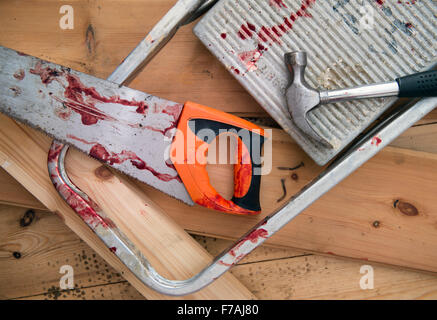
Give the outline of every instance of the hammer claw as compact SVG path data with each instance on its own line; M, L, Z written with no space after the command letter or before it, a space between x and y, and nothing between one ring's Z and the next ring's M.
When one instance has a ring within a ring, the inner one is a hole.
M285 62L291 76L291 83L286 92L287 105L294 122L299 129L314 140L319 143L332 148L331 144L317 133L310 124L307 117L309 111L310 111L320 104L320 93L308 85L305 79L305 69L307 65L307 57L306 52L293 52L285 54Z

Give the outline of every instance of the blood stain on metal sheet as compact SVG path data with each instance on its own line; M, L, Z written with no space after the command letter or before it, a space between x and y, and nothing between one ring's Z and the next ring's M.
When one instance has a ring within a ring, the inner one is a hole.
M378 6L382 7L384 4L385 0L375 0L378 5Z
M267 43L270 47L274 43L281 44L280 38L292 29L295 22L301 17L311 18L312 17L308 10L314 4L316 0L302 0L301 6L298 10L283 18L284 22L280 24L270 27L264 26L260 26L258 33L257 31L257 27L249 22L246 22L242 24L237 34L243 40L251 39L256 34L258 42L257 49L243 52L238 54L239 59L243 62L246 67L247 71L254 71L258 69L256 64L263 54L267 49L262 43ZM280 0L275 3L282 3L282 1Z
M13 75L15 79L20 80L20 81L24 79L25 75L25 73L23 69L18 70L14 75Z
M275 8L281 9L281 7L283 8L287 8L287 7L283 1L281 0L269 0L269 5L272 6L277 7Z
M239 31L238 32L238 36L243 40L245 40L252 37L254 31L255 33L256 31L256 27L252 24L248 22L242 24Z
M240 60L245 66L247 71L254 71L258 69L257 63L260 58L261 58L262 54L261 50L256 49L255 50L247 51L238 54L238 57Z
M240 75L240 70L239 69L232 66L231 69L232 70L233 70L235 74Z

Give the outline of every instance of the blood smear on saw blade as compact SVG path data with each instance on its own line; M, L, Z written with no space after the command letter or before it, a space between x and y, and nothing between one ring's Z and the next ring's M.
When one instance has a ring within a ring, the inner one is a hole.
M33 57L21 55L12 50L0 47L1 68L0 73L0 94L3 98L0 102L0 109L11 117L40 129L58 140L76 147L85 153L110 165L114 168L189 204L193 203L186 189L172 164L165 161L165 156L170 145L183 105L153 96L109 82L51 63Z

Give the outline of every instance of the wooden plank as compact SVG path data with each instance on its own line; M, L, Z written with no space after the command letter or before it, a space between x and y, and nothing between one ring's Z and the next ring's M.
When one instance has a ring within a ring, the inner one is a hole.
M432 271L436 271L437 259L434 244L436 240L435 226L437 222L433 194L428 191L435 188L437 155L428 153L392 148L386 149L329 193L267 242L272 245L294 247L314 252L333 253L343 256L364 259ZM264 214L258 217L236 217L207 210L197 206L187 210L184 204L144 185L139 186L174 219L189 232L225 238L238 238L264 215L272 212L286 201L276 202L282 195L281 179L285 179L285 183L289 197L316 175L321 169L313 164L282 130L273 131L274 169L270 175L263 177L261 198ZM222 167L217 167L209 171L218 190L228 194L231 189L230 171ZM409 203L418 208L418 216L410 216L403 206ZM293 172L281 171L277 167L293 167L303 162L305 166ZM394 208L395 200L400 200L402 205ZM297 180L293 180L292 173L297 174ZM73 162L68 156L68 163ZM33 137L39 133L32 133Z
M58 1L38 0L29 1L20 0L14 1L0 1L0 45L22 51L105 79L175 2L175 0L114 0L110 1L86 0L75 0L68 2L75 10L75 25L73 30L60 30L59 25L59 9L62 4ZM267 114L222 65L200 42L193 34L191 24L180 29L172 40L143 72L131 83L131 87L178 102L189 100L240 115L265 117ZM422 123L437 122L437 110L428 115Z
M0 206L0 243L2 244L0 254L0 297L4 299L47 299L51 300L94 299L142 299L141 295L95 252L86 243L82 241L56 216L50 213L37 211L35 219L26 227L20 226L19 221L27 209L5 206ZM274 248L263 246L255 250L231 271L234 275L261 298L267 299L437 299L437 276L412 271L372 264L374 272L374 290L361 290L359 283L361 277L360 268L365 263L343 259L309 254L289 248ZM64 291L59 288L60 270L61 265L72 265L75 277L75 289ZM197 236L194 238L214 256L228 246L230 241ZM11 253L17 249L22 255L20 259L14 258Z
M326 299L330 300L337 299L428 299L435 300L437 296L437 277L433 275L369 263L363 263L336 258L332 258L313 255L242 265L237 265L233 270L233 274L237 277L261 299ZM362 290L360 286L360 280L363 275L359 271L363 265L372 267L374 275L374 289Z
M437 123L432 124L424 125L418 125L409 129L409 130L396 139L391 145L397 147L426 152L437 153L437 145L436 141L437 133Z
M173 1L134 1L125 2L113 1L100 4L96 2L74 1L77 25L74 30L64 31L57 28L59 3L49 1L34 1L21 7L18 2L0 2L0 25L3 31L0 35L0 44L24 51L84 71L100 76L104 78L144 35L144 30L148 30L171 5ZM227 72L194 37L189 27L181 30L176 37L141 75L131 85L136 88L178 101L189 99L225 110L232 111L242 114L264 114L259 107ZM206 212L195 211L187 228L200 229L199 233L207 233L205 229L199 227ZM241 234L253 221L245 224L239 221L232 227L238 229L229 233L227 237L234 237ZM309 243L300 238L311 237L311 233L302 234L298 235L300 241L293 240L289 245L297 245ZM363 204L370 210L367 201L359 201L354 205L361 209ZM335 253L329 240L323 248ZM425 121L435 121L437 113L433 112ZM280 183L276 183L276 192L281 193ZM347 255L348 248L342 248L341 253ZM386 184L385 194L393 187ZM270 202L264 205L271 208L276 204ZM313 249L322 250L314 244L310 244ZM366 230L368 222L359 226ZM299 173L300 181L297 186L304 180ZM163 203L167 205L167 198L163 198ZM407 222L401 219L399 226ZM349 216L342 216L341 219L349 219ZM169 206L178 207L170 202ZM353 240L352 245L359 247ZM409 172L413 170L410 165ZM327 212L322 213L329 216ZM317 239L321 241L328 239Z
M78 216L59 196L53 186L47 174L47 155L50 139L42 134L33 135L33 130L25 126L21 127L12 120L2 115L0 115L0 165L24 186L50 210L57 213L64 219L66 224L97 251L101 256L118 270L148 299L170 298L159 294L142 284L116 256L107 248ZM138 240L131 238L138 245L147 238L146 243L150 241L156 247L147 247L147 244L142 247L151 251L143 252L146 257L150 258L160 273L170 275L178 279L186 279L198 273L201 269L212 261L212 257L207 254L197 243L167 216L145 194L137 194L132 186L122 177L107 180L111 186L106 193L108 197L117 198L121 193L131 206L118 207L113 203L114 207L110 208L104 203L98 204L102 206L108 214L113 211L116 216L118 208L133 213L146 212L147 218L156 231L145 235ZM253 295L232 276L229 272L206 288L183 298L194 299L253 299ZM171 239L175 242L168 249L160 251L154 251L160 242L167 243L166 239ZM98 162L89 158L88 160L100 166ZM174 258L174 264L168 263ZM160 252L166 255L161 257Z
M41 204L41 202L32 195L20 184L4 170L0 167L0 203L23 207L28 208L33 208L37 209L46 210L45 206Z
M428 192L437 188L436 154L432 154L388 147L382 152L337 186L309 208L276 235L267 241L271 244L289 246L311 251L332 254L432 271L437 271L437 251L435 250L437 217L433 192ZM273 179L264 178L262 185L262 206L265 210L261 217L244 217L226 216L197 207L187 211L183 211L180 204L147 187L143 189L187 230L210 235L235 238L241 235L275 207L284 203L276 201L282 195L281 178L286 179L285 183L289 196L295 193L314 177L319 169L312 166L304 154L292 143L279 152L275 152ZM307 164L293 173L297 175L297 181L291 177L292 173L278 171L279 166L293 167L302 162Z
M116 283L110 283L95 287L87 287L79 289L67 290L59 290L58 288L54 287L49 288L45 293L38 295L21 297L13 300L144 300L144 297L137 292L126 280Z
M419 125L411 128L392 143L391 146L406 149L421 151L431 153L437 153L437 145L434 140L434 136L437 132L437 124L430 124L426 125ZM43 210L47 208L42 204L4 170L0 167L0 203L24 207L28 207ZM207 167L212 176L221 175L223 170L217 173L215 167ZM274 136L281 135L280 130L273 129ZM217 186L220 190L227 189L219 183ZM278 154L280 152L278 145L275 145L275 150ZM264 177L264 179L271 180L271 175ZM288 142L286 142L281 148L286 147ZM224 190L225 192L229 192L229 190ZM288 139L284 138L284 142Z
M100 287L110 284L125 282L123 277L65 225L60 218L50 212L36 211L34 220L27 220L27 226L20 225L20 221L23 217L27 209L21 208L14 208L2 205L0 209L1 246L0 257L0 298L5 299L30 298L36 297L45 298L55 298L59 297L72 298L90 297L91 288ZM61 294L60 285L61 275L60 268L65 265L73 267L75 289ZM98 297L102 294L97 290ZM84 289L88 294L83 294Z
M144 0L102 1L75 0L68 3L74 8L75 25L73 30L63 30L59 28L59 7L64 4L57 1L38 0L30 2L21 0L13 2L0 1L0 45L8 47L103 78L107 77L139 42L145 37L147 33L172 6L176 0ZM267 116L265 112L221 64L200 42L192 32L193 24L180 29L172 41L157 55L149 66L131 83L130 87L177 102L184 102L188 100L220 109L246 115L260 115Z

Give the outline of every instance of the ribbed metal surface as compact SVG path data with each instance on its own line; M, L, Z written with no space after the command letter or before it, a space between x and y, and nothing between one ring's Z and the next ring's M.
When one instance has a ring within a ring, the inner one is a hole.
M302 147L320 166L328 162L394 102L395 98L376 99L341 103L320 106L309 114L310 121L316 130L332 144L333 148L328 148L313 141L296 128L287 109L284 93L290 79L283 61L284 53L297 50L308 51L309 59L306 75L308 83L321 89L334 89L392 80L401 76L428 68L437 55L437 1L429 0L416 1L376 0L220 0L194 28L194 32L205 45L229 70L235 77L270 114ZM370 18L366 24L365 16Z

